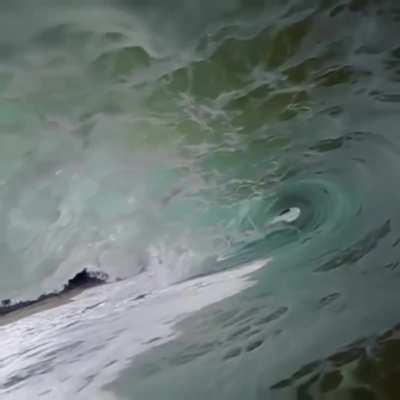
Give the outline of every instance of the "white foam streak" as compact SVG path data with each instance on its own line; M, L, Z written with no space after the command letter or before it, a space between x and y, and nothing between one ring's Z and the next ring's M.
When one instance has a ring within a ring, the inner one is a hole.
M180 334L175 328L176 324L189 314L234 295L252 286L256 282L248 276L266 265L271 261L267 259L254 262L233 270L223 272L195 279L152 292L154 282L153 277L143 274L133 279L89 290L65 305L30 316L0 328L0 340L2 344L0 352L0 395L10 400L20 400L28 398L55 399L73 398L78 400L91 398L102 399L110 398L108 393L102 392L101 388L106 384L112 382L137 354L172 340Z

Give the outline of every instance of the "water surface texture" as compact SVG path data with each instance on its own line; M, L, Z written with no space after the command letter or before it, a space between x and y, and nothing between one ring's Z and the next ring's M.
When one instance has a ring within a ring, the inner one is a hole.
M27 300L60 288L82 268L105 271L114 283L86 291L68 304L0 326L0 397L7 399L29 399L266 400L400 399L400 345L398 340L400 265L400 5L396 0L37 0L1 0L0 5L0 299Z

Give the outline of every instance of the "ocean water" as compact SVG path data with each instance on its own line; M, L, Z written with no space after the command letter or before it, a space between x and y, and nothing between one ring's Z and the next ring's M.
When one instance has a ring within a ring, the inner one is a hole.
M0 399L262 400L398 400L400 396L399 284L400 267L400 4L394 0L1 0L0 5L0 299L27 300L60 288L82 268L107 272L110 284L87 290L68 303L0 326Z

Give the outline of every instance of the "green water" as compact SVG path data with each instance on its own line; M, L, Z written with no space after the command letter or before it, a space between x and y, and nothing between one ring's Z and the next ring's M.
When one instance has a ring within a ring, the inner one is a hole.
M373 340L398 322L399 243L400 231L399 153L400 9L394 0L265 1L261 0L79 1L1 1L0 8L0 288L1 298L29 298L59 287L84 266L104 270L113 277L134 277L146 271L156 271L156 287L164 287L184 280L232 268L251 261L273 257L271 265L256 274L258 284L233 298L204 309L180 325L181 338L139 356L109 388L123 399L394 399L398 391L355 394L354 387L372 385L372 379L361 383L352 377L324 392L317 384L304 387L295 379L276 389L275 384L294 375L302 366L318 359L318 377L330 370L329 357L359 338ZM276 218L288 209L301 211L293 221Z

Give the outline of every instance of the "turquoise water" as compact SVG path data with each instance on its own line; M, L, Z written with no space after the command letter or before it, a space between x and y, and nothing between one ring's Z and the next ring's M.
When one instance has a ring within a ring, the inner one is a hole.
M400 176L399 106L400 96L400 6L390 0L275 0L61 1L2 0L0 12L0 298L29 299L59 288L81 268L101 270L125 282L92 294L63 308L0 328L0 338L11 343L14 331L22 335L13 355L21 357L24 338L46 321L36 336L56 347L26 358L31 369L0 353L0 389L7 398L23 399L27 392L40 398L100 398L135 399L395 399L399 392L382 389L373 379L390 373L381 365L371 378L361 382L349 372L352 367L330 361L330 357L361 338L363 358L380 359L381 335L398 323L400 217L398 184ZM49 339L59 311L59 325L82 314L82 322ZM338 367L342 375L340 382L321 389L320 381ZM139 351L135 332L141 324L149 327L139 340L160 338ZM159 300L154 303L135 299L140 293L153 293ZM75 359L68 360L65 344L77 343ZM84 309L100 303L103 311L93 308L87 320ZM168 334L160 329L160 322L173 323ZM63 381L69 362L77 367ZM315 361L304 376L295 372ZM318 376L309 385L303 383L312 372ZM72 378L79 376L88 382L84 388ZM99 372L118 365L106 378ZM90 367L81 358L90 358ZM116 348L107 347L114 339Z

